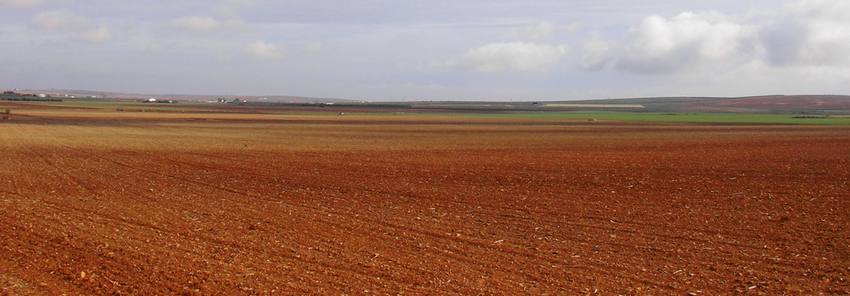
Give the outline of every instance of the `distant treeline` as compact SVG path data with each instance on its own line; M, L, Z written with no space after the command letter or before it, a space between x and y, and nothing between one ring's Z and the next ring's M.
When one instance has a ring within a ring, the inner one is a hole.
M62 99L46 97L30 96L15 94L17 95L0 94L0 100L9 101L26 101L49 102L62 102Z

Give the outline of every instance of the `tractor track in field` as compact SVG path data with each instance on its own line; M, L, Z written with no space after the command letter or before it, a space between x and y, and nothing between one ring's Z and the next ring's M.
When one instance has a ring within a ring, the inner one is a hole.
M380 221L369 221L361 219L363 223L371 224L375 224L400 231L413 233L439 240L447 240L456 243L471 245L485 249L492 250L498 253L504 253L540 259L565 267L569 267L569 263L563 261L549 260L534 255L530 253L513 250L500 249L483 242L478 242L455 238L437 233L421 231L414 228L406 227ZM238 191L207 183L174 176L150 170L142 169L110 158L102 157L88 153L80 152L70 147L64 147L70 151L74 151L79 152L80 156L87 155L85 156L98 159L142 173L141 176L149 174L158 174L181 181L195 184L250 198L262 198L259 196L254 196L244 192ZM153 229L164 233L164 229L153 226L115 217L105 216L100 216L114 221ZM646 283L651 283L650 281L630 276L625 273L617 275L609 271L605 271L603 266L596 267L597 272L614 276L619 276L624 278ZM67 172L48 159L36 153L35 156L61 175L68 176ZM456 260L469 264L473 264L476 262L457 256L449 256ZM307 207L308 209L319 212L319 214L329 214L330 212L315 208ZM88 213L84 210L65 205L66 208L83 213ZM510 269L499 268L498 265L485 266L489 269L503 269L510 272ZM455 249L453 253L460 253L460 249ZM446 255L442 252L435 252L435 254L442 255ZM350 216L349 218L357 219L357 217ZM531 280L540 280L532 277ZM87 188L91 186L81 186ZM52 206L57 207L54 203ZM70 179L76 181L76 179Z
M447 240L454 243L460 243L466 245L470 245L500 253L504 253L540 259L562 266L569 266L565 261L547 260L529 253L520 251L499 249L486 243L459 239L433 232L422 231L417 229L375 220L369 220L349 215L349 219L354 219L366 224L379 225L393 230L412 233L438 240ZM270 202L279 202L279 199L265 198L260 195L253 195L242 191L226 188L221 186L168 174L157 171L144 169L122 162L111 157L102 157L96 154L80 152L71 147L64 148L76 152L80 155L84 155L138 172L138 176L158 175L184 182L206 187L247 198L258 199ZM165 233L165 229L130 221L116 217L101 216L105 218L124 223L129 223L134 226L142 226ZM291 204L323 215L332 214L338 216L347 216L336 212L331 212L320 208L303 205ZM447 255L453 259L472 265L477 262L460 256ZM512 272L509 268L501 267L497 265L484 265L482 270L487 269L502 270L506 272ZM356 272L356 270L339 268L325 264L319 264L326 268L335 269L342 271L358 273L362 276L366 276L366 274ZM44 161L58 171L63 172L50 161ZM442 251L432 251L435 255L448 256ZM85 213L85 210L66 206L70 209ZM539 281L540 279L525 274L533 281ZM596 268L598 272L612 274L600 268ZM623 273L622 278L636 279ZM458 254L462 253L460 249L455 249L453 253ZM337 224L336 227L345 228L343 224ZM131 157L133 159L141 159L141 157ZM316 221L322 223L330 223L325 221ZM121 156L122 152L113 155ZM639 280L648 283L648 280ZM280 256L285 254L274 254ZM351 231L353 228L346 228ZM190 166L196 168L198 166Z
M379 225L393 230L413 233L430 238L440 240L445 240L466 245L470 245L484 249L494 250L498 253L505 253L522 256L533 257L566 267L569 263L536 256L530 253L513 250L499 249L487 243L455 238L450 236L395 224L377 220L368 220L364 218L326 210L316 207L312 207L304 205L292 204L292 205L316 212L321 215L328 215L345 216L350 219L359 220L364 224ZM158 174L180 181L207 187L248 198L259 199L271 202L276 202L280 201L279 199L265 198L260 195L253 195L245 192L224 187L208 183L167 174L151 170L141 169L136 166L131 165L109 158L100 158L103 160L108 161L120 166L143 173ZM470 264L475 264L475 261L459 256L449 256L456 260ZM501 269L507 272L512 272L507 268L501 268L495 264L490 266L482 266L482 268ZM434 252L436 254L445 256L444 252ZM532 276L530 279L536 281L541 280ZM338 224L334 226L345 228L344 225ZM460 253L460 249L454 249L455 253ZM633 278L628 276L622 275L627 278ZM332 266L324 266L328 268L332 268ZM352 227L347 230L354 230ZM323 221L316 222L329 223Z
M455 238L447 235L431 232L426 232L413 228L375 220L370 221L350 215L341 214L337 212L333 213L319 208L306 207L311 210L318 211L320 215L329 214L346 216L350 219L359 219L364 223L383 226L391 229L414 233L435 239L444 240L485 249L499 253L505 253L517 256L522 256L536 259L565 268L580 269L586 270L590 269L597 273L626 279L670 289L674 287L631 275L627 272L618 273L610 270L611 266L590 263L593 266L580 266L563 260L554 260L517 249L509 249L493 247L492 242L476 241ZM560 224L567 226L574 226L590 228L596 228L608 231L620 231L650 238L654 236L644 235L638 231L606 227L601 227L572 222L561 222ZM252 196L244 192L223 188L216 185L178 177L166 175L171 178L193 183L252 198L262 198L259 196ZM384 194L389 195L394 192L375 190L370 190L363 186L348 189L359 192L370 192L376 194ZM170 159L166 162L186 165L191 168L214 169L208 166L200 166L181 161ZM132 169L136 169L148 173L155 173L153 171L138 169L138 166L131 165L110 160L119 165ZM449 256L453 259L474 265L475 261L458 256ZM689 240L689 238L657 235L654 237L661 237L675 241L680 240ZM427 196L406 195L405 198L424 200L433 199ZM484 268L511 271L496 265L483 265ZM270 177L274 175L249 174L248 175ZM469 206L463 203L448 201L463 206ZM453 249L454 254L460 253L461 249ZM539 281L540 279L532 277L532 280ZM134 159L143 159L137 155ZM274 170L267 167L259 167L265 169ZM341 224L335 227L345 228ZM242 168L236 171L243 172Z

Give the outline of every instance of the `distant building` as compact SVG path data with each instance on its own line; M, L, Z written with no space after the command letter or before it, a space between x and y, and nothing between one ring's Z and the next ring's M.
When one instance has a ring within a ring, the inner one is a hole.
M166 103L171 104L176 103L176 101L171 99L161 99L153 98L149 98L142 101L144 103Z

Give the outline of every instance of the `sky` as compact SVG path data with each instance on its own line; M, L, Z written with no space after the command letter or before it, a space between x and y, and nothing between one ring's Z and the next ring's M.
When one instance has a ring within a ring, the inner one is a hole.
M739 96L773 94L850 94L850 1L844 0L663 0L420 0L0 0L0 88L77 89L166 94L284 95L375 100L556 100L659 96Z

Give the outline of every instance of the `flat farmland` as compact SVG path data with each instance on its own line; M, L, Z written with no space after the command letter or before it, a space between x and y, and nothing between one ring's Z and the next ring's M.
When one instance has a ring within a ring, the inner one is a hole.
M761 294L849 294L850 285L850 126L729 125L568 120L498 119L409 115L398 116L133 114L45 108L21 111L0 125L0 286L4 295L67 294L360 294L531 295L640 294L709 295L738 293Z

